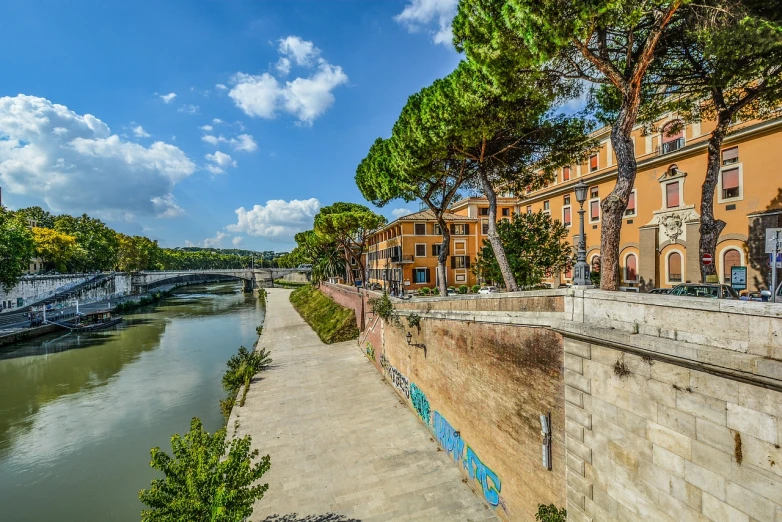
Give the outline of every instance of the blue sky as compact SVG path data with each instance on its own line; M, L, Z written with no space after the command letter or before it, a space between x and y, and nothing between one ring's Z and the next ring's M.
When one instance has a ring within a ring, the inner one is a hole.
M338 201L364 202L353 181L355 168L377 136L387 136L408 96L453 70L460 58L449 42L449 23L457 0L224 0L127 2L32 0L5 3L0 41L8 51L0 59L0 180L4 205L13 209L36 204L55 212L98 216L120 232L151 236L165 246L193 245L288 250L295 232L308 228L318 208ZM397 208L417 209L416 204L400 204L381 209L390 219Z

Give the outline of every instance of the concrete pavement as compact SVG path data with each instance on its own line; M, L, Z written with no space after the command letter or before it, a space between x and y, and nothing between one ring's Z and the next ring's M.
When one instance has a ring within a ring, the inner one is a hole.
M497 520L496 516L462 479L462 475L445 452L440 451L432 436L359 351L354 341L325 346L289 303L290 290L272 289L268 291L267 312L261 346L270 349L274 364L251 385L244 408L235 408L228 425L230 435L238 421L237 436L251 434L254 447L271 456L271 470L262 478L270 486L264 498L256 504L252 520L270 522L341 522L398 520L413 521L466 521Z

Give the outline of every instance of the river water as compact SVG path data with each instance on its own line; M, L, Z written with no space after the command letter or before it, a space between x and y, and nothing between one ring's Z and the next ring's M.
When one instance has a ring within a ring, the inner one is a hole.
M148 487L157 472L149 467L149 450L157 445L171 455L170 436L188 431L191 418L197 415L210 433L223 426L218 401L225 396L220 383L227 359L242 345L250 348L256 338L255 327L263 322L264 310L252 294L242 294L238 285L215 284L188 287L156 306L125 315L125 322L115 329L83 335L52 336L9 347L0 353L0 520L17 522L55 520L59 522L138 521L143 507L137 496L140 489Z

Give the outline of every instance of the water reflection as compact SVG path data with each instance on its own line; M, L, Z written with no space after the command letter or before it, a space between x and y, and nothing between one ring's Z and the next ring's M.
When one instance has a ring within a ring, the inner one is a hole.
M9 520L138 520L141 507L136 495L140 488L147 486L154 472L148 467L148 450L155 445L166 447L171 434L185 431L192 416L200 416L209 431L219 427L220 376L227 358L242 344L251 346L263 314L254 298L237 293L237 285L212 285L185 292L152 309L126 316L126 323L117 329L79 336L54 336L23 345L0 355L0 504Z

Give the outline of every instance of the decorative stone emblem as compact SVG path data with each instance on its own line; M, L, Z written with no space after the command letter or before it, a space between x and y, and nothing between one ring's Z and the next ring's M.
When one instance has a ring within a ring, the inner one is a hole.
M671 214L665 217L662 222L664 231L672 243L676 243L678 237L682 236L682 227L683 221L681 216L678 214Z

